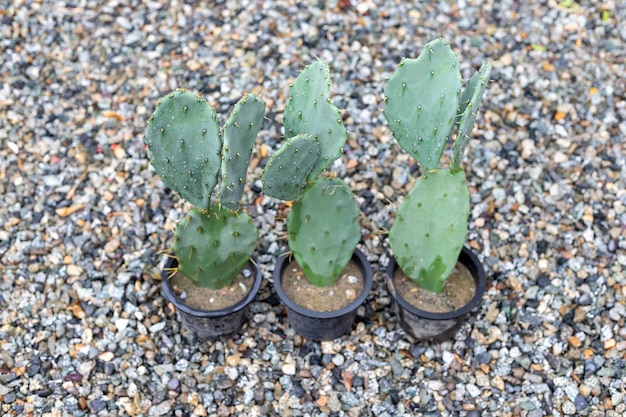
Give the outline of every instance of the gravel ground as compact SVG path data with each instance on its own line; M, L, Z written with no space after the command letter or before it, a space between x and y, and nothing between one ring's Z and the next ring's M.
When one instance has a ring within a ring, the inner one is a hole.
M626 170L626 3L621 1L374 1L252 0L201 2L115 0L25 1L0 2L0 267L0 399L2 415L347 416L622 416L626 411L625 391L626 368ZM492 78L466 158L472 197L469 243L481 256L492 282L476 315L451 342L415 345L397 325L382 278L389 251L383 230L389 229L396 202L407 190L416 169L392 139L382 113L384 83L402 56L415 57L429 39L446 37L459 54L465 78L487 58L495 63ZM158 274L162 250L171 243L171 227L186 208L155 176L142 141L142 132L157 98L177 87L201 91L224 118L244 91L261 92L270 107L259 140L246 203L262 233L258 250L265 278L251 321L238 337L200 344L179 325L174 312L161 295ZM363 212L363 248L376 268L374 288L352 333L338 340L319 344L295 336L270 285L273 257L279 250L284 206L258 193L261 168L280 140L283 109L289 82L316 56L331 64L334 98L351 133L342 163L333 168L353 186Z

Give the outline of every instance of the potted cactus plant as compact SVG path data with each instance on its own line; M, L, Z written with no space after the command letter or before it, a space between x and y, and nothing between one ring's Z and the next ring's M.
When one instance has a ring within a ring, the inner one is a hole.
M279 256L273 273L274 286L279 297L286 306L289 322L298 333L310 339L330 340L345 334L353 324L357 309L367 297L372 285L372 270L365 256L356 247L361 237L358 206L352 193L343 180L322 173L332 162L341 156L347 135L339 110L329 101L330 87L329 69L325 63L319 60L304 68L290 88L289 99L284 112L285 135L287 139L280 149L269 158L262 177L264 194L293 203L287 217L289 256Z
M165 295L177 309L185 326L203 340L235 332L245 321L249 307L261 285L261 273L253 256L259 234L250 217L240 206L248 166L255 139L263 121L265 105L262 99L251 94L244 96L235 106L222 131L214 111L203 98L185 90L178 90L167 95L160 100L146 127L144 139L148 147L151 163L164 184L193 206L176 227L172 247L174 255L170 255L162 272L162 287ZM221 179L217 196L213 193Z
M456 332L470 311L481 301L486 285L485 272L476 255L465 245L470 204L470 197L461 160L472 130L481 98L489 80L491 65L487 62L470 78L464 90L458 59L447 42L439 39L427 44L417 59L403 59L394 73L387 81L384 92L386 98L384 113L394 136L401 148L417 160L423 171L397 209L396 217L389 234L389 243L394 255L389 265L386 279L400 323L407 333L418 340L448 338ZM456 127L456 137L450 166L440 167L440 160L447 142Z

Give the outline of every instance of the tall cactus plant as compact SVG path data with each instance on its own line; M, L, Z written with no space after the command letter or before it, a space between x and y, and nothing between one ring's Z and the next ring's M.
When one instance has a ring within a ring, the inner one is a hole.
M285 111L285 133L287 140L279 150L271 156L264 170L262 179L264 192L271 197L294 202L287 218L288 243L296 261L303 270L308 281L314 285L322 287L332 285L338 278L349 261L360 238L359 210L353 195L343 180L318 175L340 156L347 136L339 111L329 100L330 84L329 69L325 63L319 60L303 69L290 89L290 95Z
M178 261L179 271L199 286L215 289L230 285L255 248L258 234L250 216L240 208L240 200L255 139L261 127L266 105L261 98L251 94L244 96L235 106L222 132L215 112L203 98L185 90L178 90L167 95L160 100L145 130L144 140L148 147L151 163L165 185L173 190L195 207L177 225L174 235L173 249ZM213 192L221 177L221 184L217 202L213 201Z
M487 62L472 76L462 92L462 78L457 57L446 41L439 39L428 43L417 59L403 59L386 84L384 92L386 97L384 113L394 136L402 148L415 158L425 171L399 206L396 219L390 231L390 244L401 270L420 287L433 292L443 292L445 281L454 268L466 238L470 199L465 173L460 163L474 124L478 107L489 80L491 65ZM452 164L447 168L438 168L445 146L455 127L457 131Z

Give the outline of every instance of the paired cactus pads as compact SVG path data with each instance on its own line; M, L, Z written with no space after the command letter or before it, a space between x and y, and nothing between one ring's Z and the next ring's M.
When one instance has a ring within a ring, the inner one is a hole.
M222 132L215 112L202 97L183 90L177 90L162 98L148 123L144 138L148 148L152 165L164 183L195 207L177 226L173 246L178 262L180 272L200 286L212 288L219 288L229 285L252 254L258 237L258 231L247 214L240 209L240 203L251 154L257 134L261 128L266 104L259 98L251 94L244 96L235 106ZM212 202L213 192L220 178L219 205Z
M271 156L263 172L263 190L269 196L294 202L287 219L288 242L295 259L303 270L308 281L317 286L330 286L337 280L349 261L360 238L359 210L353 195L345 183L337 178L318 177L320 173L340 156L347 137L347 132L343 124L339 110L329 101L330 86L329 71L325 62L317 61L304 69L290 88L290 95L285 111L285 133L287 140L279 150Z
M330 79L328 66L322 60L317 60L302 71L290 88L288 101L284 113L284 125L286 138L290 138L300 134L307 134L312 136L319 142L321 155L317 162L308 179L312 180L316 177L335 160L340 157L347 137L347 131L343 124L341 114L337 108L330 102Z
M447 42L439 39L426 45L417 59L403 59L385 86L386 103L384 113L394 136L402 148L415 158L426 172L415 183L412 189L399 206L396 221L390 231L390 245L402 271L420 287L433 292L442 292L446 279L454 268L466 238L470 198L465 175L460 163L474 124L479 103L488 83L491 67L489 63L484 64L470 79L462 93L462 79L457 57ZM451 168L437 169L445 146L455 126L457 131Z

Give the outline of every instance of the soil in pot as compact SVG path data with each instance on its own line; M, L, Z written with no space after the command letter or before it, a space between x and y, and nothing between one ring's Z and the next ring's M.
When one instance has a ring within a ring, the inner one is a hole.
M248 263L244 267L234 280L231 286L215 290L209 288L197 286L194 282L186 277L181 272L176 272L170 280L170 283L176 295L188 306L198 309L212 311L227 308L234 305L245 298L251 289L254 283L253 267Z
M307 280L303 271L293 258L283 272L282 282L282 286L286 294L290 298L297 304L310 310L321 312L333 311L338 310L347 306L351 303L362 293L364 285L364 280L360 268L352 261L350 261L337 281L333 285L326 287L318 287L311 284Z
M457 262L456 267L446 281L444 285L444 291L441 293L435 293L421 289L398 268L396 270L394 274L394 284L398 293L408 302L415 307L421 310L436 313L447 313L462 308L470 302L476 292L476 285L475 281L467 267L459 262Z

